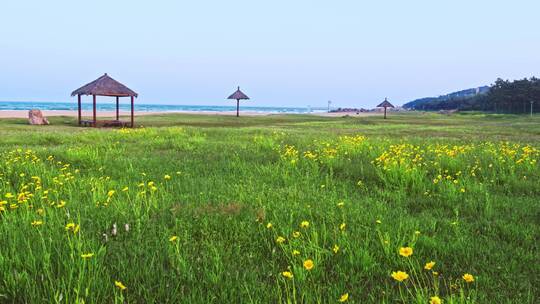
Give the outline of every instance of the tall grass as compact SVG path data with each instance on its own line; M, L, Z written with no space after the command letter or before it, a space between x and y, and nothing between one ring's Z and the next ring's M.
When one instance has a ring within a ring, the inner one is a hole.
M436 303L436 296L445 303L532 303L539 297L538 255L540 179L537 121L515 116L494 117L464 116L448 117L402 115L383 123L377 118L321 118L306 116L235 118L173 115L143 118L144 128L119 130L109 129L91 130L62 125L63 118L50 128L36 129L10 121L1 122L0 171L0 302L112 303L203 303L252 302L323 303L340 301L362 303ZM476 136L460 128L468 124L477 126ZM410 129L417 129L420 133L410 137Z

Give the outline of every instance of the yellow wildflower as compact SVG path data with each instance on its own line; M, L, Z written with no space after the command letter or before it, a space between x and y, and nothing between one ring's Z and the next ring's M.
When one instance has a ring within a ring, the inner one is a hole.
M339 207L343 207L345 203L344 202L340 202L336 205Z
M26 202L27 200L26 193L22 192L18 194L17 199L20 202Z
M277 243L280 244L284 243L286 240L284 237L280 236L278 236L276 240Z
M125 192L129 190L129 186L128 188L127 186L123 188L122 191Z
M293 237L297 238L301 236L301 233L297 231L296 231L294 232L293 233Z
M115 286L118 288L123 291L124 290L128 288L123 284L123 283L119 281L115 281Z
M267 229L271 229L273 226L274 225L270 222L268 223L267 223L266 227Z
M282 276L286 278L291 279L293 278L293 276L292 272L288 271L284 271L283 273L282 271Z
M166 180L170 180L171 178L171 176L167 174L165 175L164 176L165 181Z
M14 198L15 196L11 193L6 193L5 196L7 199Z
M462 277L467 283L471 283L475 281L475 280L474 276L468 273L465 273Z
M115 193L117 191L113 190L109 190L107 194L108 197L112 197Z
M436 262L431 261L427 263L426 263L424 267L425 270L430 270L434 267L435 263Z
M378 219L376 220L376 224L382 224L382 221Z
M59 204L55 207L60 208L61 208L65 207L66 203L65 201L61 200L60 200Z
M87 253L85 254L81 254L81 257L84 259L88 259L94 256L94 253Z
M68 231L72 231L75 235L78 232L80 228L79 225L78 225L74 223L68 223L67 225L66 223L65 230Z
M404 280L408 279L409 275L405 272L401 271L396 271L398 272L392 272L391 277L400 282L404 281Z
M349 295L350 294L346 293L342 295L341 296L338 301L341 302L346 302L348 300L349 296Z
M413 253L413 249L410 247L401 247L399 250L399 254L402 256L407 257L411 256Z
M175 234L173 237L172 235L169 239L170 242L175 242L178 238Z
M295 256L300 255L300 251L296 250L293 250L292 252L293 256Z
M344 231L346 227L346 223L342 223L339 228L341 231Z
M314 264L312 260L310 259L308 259L303 262L304 269L305 268L307 270L311 270L314 266Z
M300 227L303 228L308 228L310 224L308 221L302 221Z
M340 248L339 247L337 244L335 244L332 250L333 250L334 253L337 254Z
M430 300L429 304L441 304L442 302L442 301L438 296L434 296L430 298Z
M43 224L43 221L39 220L35 220L37 221L34 221L30 224L35 227L38 226L39 226Z

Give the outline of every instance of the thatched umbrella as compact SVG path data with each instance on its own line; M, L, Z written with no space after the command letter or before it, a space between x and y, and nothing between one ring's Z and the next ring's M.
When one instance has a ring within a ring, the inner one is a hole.
M93 121L90 122L95 128L96 124L96 96L105 96L116 97L116 123L119 123L119 97L131 97L131 127L134 127L134 97L138 97L138 94L119 82L110 77L105 73L104 75L95 80L72 92L71 96L78 95L78 114L79 126L81 123L81 95L93 95Z
M249 100L250 98L241 91L239 85L237 91L228 97L228 99L232 99L237 101L237 112L236 116L239 117L239 101L242 100Z
M387 109L388 107L393 108L395 107L387 100L387 98L385 98L385 100L376 107L383 107L384 109L384 119L386 119L387 113Z

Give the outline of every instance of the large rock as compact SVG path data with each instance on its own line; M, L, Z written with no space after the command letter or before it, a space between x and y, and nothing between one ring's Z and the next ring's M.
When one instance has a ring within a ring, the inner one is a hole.
M34 110L30 110L28 114L29 120L29 124L34 125L49 125L49 121L45 118L40 110L32 109Z

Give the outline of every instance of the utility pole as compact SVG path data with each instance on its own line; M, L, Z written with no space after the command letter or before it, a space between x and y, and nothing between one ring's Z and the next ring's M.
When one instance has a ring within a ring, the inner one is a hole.
M330 106L332 102L329 100L328 103L328 114L330 111Z

